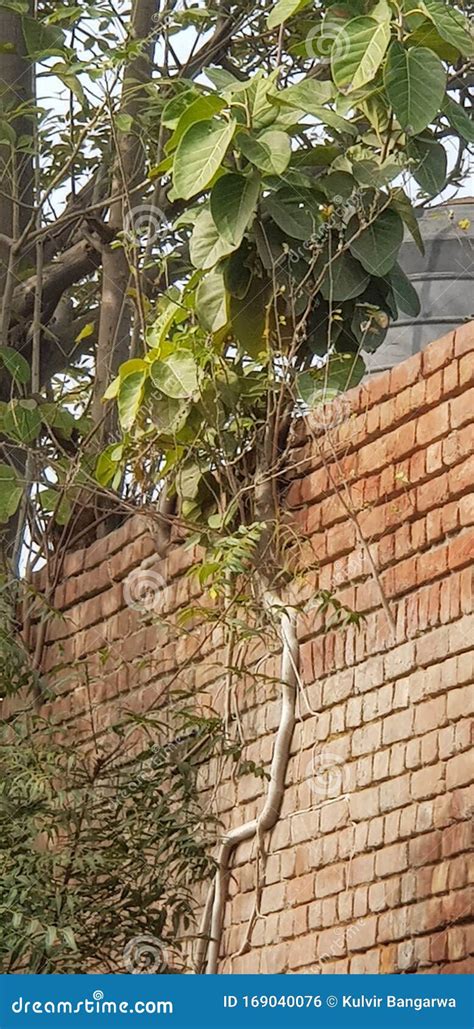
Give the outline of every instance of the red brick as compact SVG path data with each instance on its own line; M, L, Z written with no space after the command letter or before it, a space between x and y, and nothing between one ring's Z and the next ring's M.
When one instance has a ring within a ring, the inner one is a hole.
M463 533L450 543L448 556L449 566L451 570L474 564L474 531L468 531Z
M420 416L417 423L416 436L417 445L421 447L434 440L440 439L449 432L449 403L445 403L436 407L432 410Z
M471 321L459 327L455 332L455 353L457 357L474 350L474 323Z
M422 374L426 377L433 374L436 370L449 364L454 357L455 345L455 333L451 332L436 340L428 345L422 354Z
M472 758L472 754L468 752L455 756L447 762L446 771L446 786L448 790L474 781L474 763Z
M407 866L407 858L408 852L406 843L396 844L377 852L375 860L375 871L377 876L383 877L392 875L397 872L403 871Z
M450 426L454 429L472 421L473 417L474 393L473 388L450 401Z

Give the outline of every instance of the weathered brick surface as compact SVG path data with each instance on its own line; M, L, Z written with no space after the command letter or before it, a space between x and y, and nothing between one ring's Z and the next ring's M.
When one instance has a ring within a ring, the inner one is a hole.
M307 539L317 566L301 589L301 599L308 599L315 588L328 589L365 616L360 631L324 632L323 619L310 609L300 619L302 689L281 817L270 837L259 918L253 931L251 952L237 957L254 904L255 844L250 840L235 853L222 942L221 972L472 972L472 830L474 763L471 749L474 684L473 626L474 490L474 322L432 344L426 351L348 394L352 415L332 432L330 445L314 415L295 431L286 498L287 516ZM51 621L44 662L59 694L46 708L79 735L90 735L88 693L74 663L88 659L96 731L99 735L114 721L121 706L140 713L157 704L169 685L193 687L200 704L222 711L223 630L197 621L190 634L173 635L167 620L183 606L201 603L196 579L188 574L198 555L175 540L166 559L157 563L159 624L148 624L126 603L125 580L154 549L150 527L141 515L90 549L69 555L53 604L64 616ZM248 653L249 671L234 686L247 741L244 757L268 768L279 718L278 659L257 642ZM201 788L228 827L257 816L266 784L251 775L236 781L213 760L201 768ZM348 499L366 542L362 547L347 512ZM380 587L389 602L396 629L391 628L382 605ZM333 484L347 483L344 505Z

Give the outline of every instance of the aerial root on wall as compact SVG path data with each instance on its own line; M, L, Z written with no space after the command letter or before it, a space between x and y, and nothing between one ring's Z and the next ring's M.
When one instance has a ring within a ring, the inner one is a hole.
M286 606L272 591L266 590L264 594L264 607L273 612L278 611L279 631L282 646L281 665L281 714L273 751L268 790L263 808L258 817L231 830L222 840L217 861L217 871L208 893L201 924L199 945L196 957L196 973L216 974L218 965L225 906L227 895L228 871L231 856L240 843L270 831L275 825L278 819L284 794L286 773L295 723L296 696L298 680L299 648L296 625L297 621L296 610Z

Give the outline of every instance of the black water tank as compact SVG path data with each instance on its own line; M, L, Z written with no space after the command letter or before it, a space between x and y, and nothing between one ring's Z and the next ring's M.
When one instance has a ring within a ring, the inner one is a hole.
M366 355L366 362L371 374L394 366L461 324L474 318L474 198L462 198L435 208L423 209L419 219L420 229L425 247L425 256L421 254L408 232L400 252L400 263L419 294L422 313L415 319L402 315L391 327L382 346L373 354Z

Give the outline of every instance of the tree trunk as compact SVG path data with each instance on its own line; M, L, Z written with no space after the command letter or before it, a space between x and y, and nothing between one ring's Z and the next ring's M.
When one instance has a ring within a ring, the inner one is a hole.
M33 68L26 55L21 16L13 11L0 7L0 38L2 45L0 56L0 112L15 133L17 138L21 136L32 136L32 119L24 116L12 118L11 113L21 105L33 103ZM33 191L34 172L31 155L17 152L13 141L0 144L0 233L11 238L21 232L31 215L34 200ZM0 240L0 293L2 293L9 256L9 245Z

